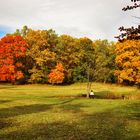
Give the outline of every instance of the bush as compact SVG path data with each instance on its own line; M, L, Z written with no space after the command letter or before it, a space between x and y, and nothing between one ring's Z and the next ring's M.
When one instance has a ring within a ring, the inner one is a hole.
M136 93L138 94L132 94L127 96L126 99L133 100L140 100L140 93Z
M117 93L108 92L105 97L105 99L122 99L123 97L123 96Z

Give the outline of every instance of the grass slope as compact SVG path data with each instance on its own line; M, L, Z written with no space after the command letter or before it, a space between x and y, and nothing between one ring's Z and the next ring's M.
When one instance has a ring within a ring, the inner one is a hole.
M86 84L73 84L75 85L63 86L37 85L11 86L13 85L0 85L0 140L140 140L140 100L126 100L92 99L88 99L79 97L83 92L84 94L86 88ZM101 97L108 92L112 92L118 94L136 94L140 93L140 91L134 87L122 87L114 85L102 84L97 83L93 83L92 88L97 96Z

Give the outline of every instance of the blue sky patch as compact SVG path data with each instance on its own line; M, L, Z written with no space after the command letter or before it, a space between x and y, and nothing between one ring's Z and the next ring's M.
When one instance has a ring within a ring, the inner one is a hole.
M5 36L6 34L11 32L11 29L8 27L1 25L0 26L0 38Z

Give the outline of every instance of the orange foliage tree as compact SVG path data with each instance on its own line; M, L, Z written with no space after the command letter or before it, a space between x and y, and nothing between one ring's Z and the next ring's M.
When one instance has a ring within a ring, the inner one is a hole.
M117 56L116 57L116 63L118 67L118 71L117 69L115 73L118 77L118 79L120 83L125 82L129 83L130 84L139 84L140 82L140 40L126 40L122 42L118 42L116 48L116 52Z
M60 63L58 63L55 68L54 70L53 68L48 76L48 82L52 84L58 84L63 82L64 78L64 68L62 64Z
M7 37L3 37L0 41L0 80L3 81L9 81L13 83L17 80L24 77L24 75L21 69L23 67L22 60L26 55L26 50L28 45L27 44L25 40L20 36L5 36Z

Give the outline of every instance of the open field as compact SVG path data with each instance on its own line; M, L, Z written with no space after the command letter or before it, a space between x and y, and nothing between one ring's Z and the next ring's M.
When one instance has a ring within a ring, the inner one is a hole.
M92 84L92 88L94 91L97 98L95 99L87 99L79 96L86 91L86 84L82 84L78 83L80 84L76 84L65 86L37 85L22 85L24 86L1 84L0 87L0 140L140 140L140 100L131 100L127 99L125 100L119 99L115 100L109 99L103 99L107 93L112 93L118 95L127 95L140 94L140 90L135 87L124 87L113 85L94 83Z

